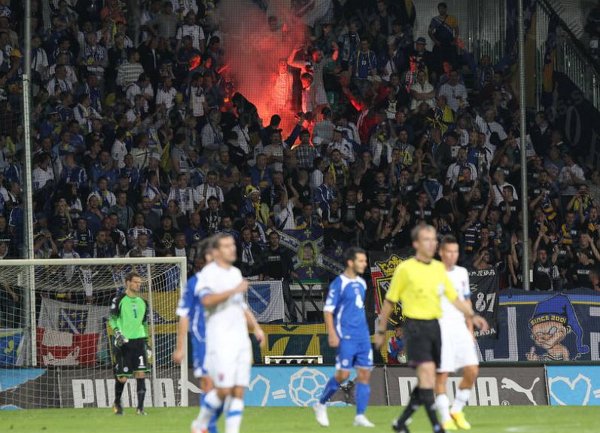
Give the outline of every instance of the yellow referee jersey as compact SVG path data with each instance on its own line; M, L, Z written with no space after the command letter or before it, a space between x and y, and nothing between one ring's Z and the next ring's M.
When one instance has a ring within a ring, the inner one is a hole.
M385 299L393 303L401 301L403 314L406 318L425 320L439 319L442 315L441 296L445 294L452 303L457 297L457 293L452 283L449 279L444 265L439 261L433 260L429 263L422 262L414 258L410 258L398 265L393 276Z

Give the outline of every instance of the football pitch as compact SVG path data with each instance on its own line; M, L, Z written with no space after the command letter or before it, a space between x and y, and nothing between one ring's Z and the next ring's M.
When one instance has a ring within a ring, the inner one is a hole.
M64 409L0 411L0 432L15 433L188 433L192 418L197 414L197 408L149 408L147 417L136 416L133 409L126 407L124 416L120 417L113 415L110 409ZM548 407L514 406L510 407L475 407L466 409L467 416L473 425L472 433L587 433L598 432L599 408L589 407ZM311 408L246 408L241 433L296 433L329 432L333 433L362 432L391 432L390 422L399 412L399 408L387 407L370 407L367 413L370 419L377 425L375 429L352 427L354 408L329 408L331 426L327 429L317 426ZM411 433L432 432L421 408L410 427ZM224 432L221 423L219 431Z

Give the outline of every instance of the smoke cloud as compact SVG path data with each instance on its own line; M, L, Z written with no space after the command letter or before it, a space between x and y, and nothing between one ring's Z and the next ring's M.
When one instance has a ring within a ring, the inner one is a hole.
M305 25L291 13L289 6L285 6L283 1L272 3L267 14L254 3L249 0L223 0L218 7L218 15L221 22L221 28L227 33L223 33L223 44L227 66L227 70L240 92L256 106L265 126L269 123L271 115L278 114L282 117L282 127L287 130L294 123L294 115L293 111L275 113L273 105L273 92L279 59L287 59L293 49L301 45L305 39ZM269 23L268 15L275 16L277 20L276 25Z

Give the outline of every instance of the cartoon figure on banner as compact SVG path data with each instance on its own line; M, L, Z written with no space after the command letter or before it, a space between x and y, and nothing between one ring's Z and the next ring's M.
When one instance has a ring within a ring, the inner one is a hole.
M583 331L569 298L563 294L558 294L537 304L533 314L529 321L532 339L535 344L526 355L528 361L562 361L575 360L590 350L589 346L583 344ZM571 331L575 335L576 343L576 352L573 357L565 344L565 340ZM537 348L544 352L540 355Z

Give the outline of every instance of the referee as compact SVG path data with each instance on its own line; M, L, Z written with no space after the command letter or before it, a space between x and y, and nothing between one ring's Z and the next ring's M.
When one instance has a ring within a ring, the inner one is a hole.
M445 295L479 329L487 329L487 322L481 317L475 314L470 306L460 301L442 263L433 259L437 246L437 237L435 228L429 225L422 224L415 227L411 234L414 248L416 252L414 257L403 262L395 270L380 316L379 326L376 334L375 341L378 348L383 344L388 321L396 303L400 300L405 321L404 333L406 345L408 365L416 369L418 381L417 387L412 391L410 401L401 416L391 425L397 433L409 433L407 422L420 405L424 406L435 433L445 432L437 419L433 389L435 384L436 368L440 366L441 346L441 338L438 320L442 315L441 296Z

